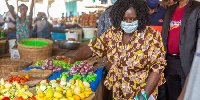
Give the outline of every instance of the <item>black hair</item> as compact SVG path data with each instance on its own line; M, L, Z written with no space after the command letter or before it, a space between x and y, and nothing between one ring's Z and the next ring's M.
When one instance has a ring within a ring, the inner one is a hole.
M19 7L19 8L23 6L25 6L27 9L28 11L28 8L25 4L21 4Z
M139 32L143 31L149 23L149 16L148 9L146 5L145 0L117 0L115 4L112 7L112 11L111 9L110 16L112 25L116 28L119 28L124 15L127 10L131 7L132 7L136 10L138 23L139 24L137 29L138 29Z
M10 5L10 6L14 11L14 6Z

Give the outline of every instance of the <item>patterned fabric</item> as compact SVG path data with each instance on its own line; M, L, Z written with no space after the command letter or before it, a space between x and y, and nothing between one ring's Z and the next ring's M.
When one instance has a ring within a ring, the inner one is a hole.
M18 15L16 17L16 24L17 34L16 32L17 37L17 41L24 39L30 38L29 37L29 32L30 34L29 25L29 16L27 16L25 22L24 23L20 23L20 21Z
M127 44L123 44L122 39L124 32L121 28L115 29L112 25L105 33L99 37L90 41L89 45L90 47L93 52L93 56L95 56L102 57L106 55L108 59L112 64L111 69L110 69L104 82L105 86L110 90L113 90L113 96L115 100L129 100L135 97L137 94L142 92L141 90L145 88L149 74L152 72L161 73L162 76L160 80L158 85L162 85L165 81L163 71L165 67L166 63L165 58L165 53L161 37L159 32L149 27L147 27L144 31L139 33L136 30L135 32L130 40ZM156 99L157 96L157 88L156 88L153 94Z
M109 14L112 8L111 6L109 9L108 7L108 9L104 11L104 13L100 16L98 24L98 30L97 35L98 37L102 35L109 27L110 29L110 27L112 24L110 20Z

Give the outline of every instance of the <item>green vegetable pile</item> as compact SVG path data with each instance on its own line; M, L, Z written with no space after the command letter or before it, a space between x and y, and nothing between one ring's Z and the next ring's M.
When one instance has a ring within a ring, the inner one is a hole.
M83 78L84 81L92 82L90 81L96 81L97 75L98 74L94 74L90 73L92 74L88 74L86 78Z
M82 75L82 76L76 73L77 74L74 74L73 78L74 80L81 79L85 77L85 75Z
M53 60L53 64L56 66L60 66L59 65L63 66L63 68L69 70L72 65L73 67L73 64L69 64L62 61L57 61L59 60L51 59ZM37 66L41 66L45 64L47 62L44 60L40 60L42 61L38 61L34 64ZM80 61L76 61L75 64L80 64L81 62Z
M91 82L92 81L96 81L97 75L98 74L92 74L92 73L87 75L87 77L84 76L86 75L82 75L82 76L76 73L73 77L74 80L81 79L83 79L83 81Z
M65 69L69 70L72 65L73 67L73 64L69 64L62 61L57 61L59 60L51 59L53 60L53 64L57 66L60 65L62 65L64 69Z
M61 77L56 79L58 80L62 80L61 79L64 75L67 79L69 76L70 75L66 72L64 72L59 76Z
M42 61L38 61L34 64L37 66L41 66L45 64L45 60L40 60Z

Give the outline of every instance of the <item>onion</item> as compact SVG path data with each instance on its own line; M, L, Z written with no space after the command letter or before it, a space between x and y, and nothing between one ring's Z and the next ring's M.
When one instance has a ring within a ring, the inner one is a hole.
M57 68L56 70L54 67L53 72L57 72Z
M42 67L43 70L46 70L46 66L44 64Z

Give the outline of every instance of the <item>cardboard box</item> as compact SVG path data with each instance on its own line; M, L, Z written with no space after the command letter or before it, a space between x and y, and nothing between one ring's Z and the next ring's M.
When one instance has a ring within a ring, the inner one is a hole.
M16 44L11 50L11 58L20 58L20 55Z

